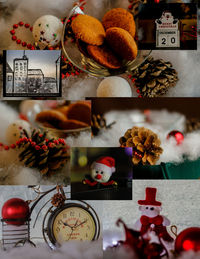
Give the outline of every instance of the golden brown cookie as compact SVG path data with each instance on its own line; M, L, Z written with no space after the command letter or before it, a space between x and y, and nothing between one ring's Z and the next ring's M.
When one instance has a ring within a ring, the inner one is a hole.
M69 106L68 105L64 105L59 107L58 107L53 110L55 110L60 112L66 116L67 111Z
M104 66L110 69L118 69L121 67L121 63L120 62L116 56L106 45L98 46L88 45L87 48L87 50L89 54L95 61Z
M61 129L65 130L69 130L82 128L89 127L89 125L83 122L76 120L69 120L71 119L64 121L59 123L58 127Z
M123 29L127 31L131 34L132 37L136 36L135 35L136 28L134 19L132 14L126 10L122 8L116 8L112 9L105 14L102 20L102 23L104 27L106 30L112 27L118 27Z
M121 28L115 27L111 27L113 28L109 28L106 32L106 40L110 47L122 58L126 60L131 61L135 59L138 51L136 43L132 36L125 30Z
M105 35L105 31L103 26L100 21L93 17L88 15L78 15L72 22L72 29L75 34L76 38L81 40L89 44L94 45L102 45L104 41Z
M66 117L64 114L58 111L54 110L47 110L43 111L37 114L35 120L36 118L36 121L43 123L48 123L52 125L57 128L57 125L61 122L66 121L67 118Z
M67 117L67 119L81 121L79 122L83 122L89 125L91 124L91 103L87 101L79 101L74 103L73 103L69 105L66 115Z

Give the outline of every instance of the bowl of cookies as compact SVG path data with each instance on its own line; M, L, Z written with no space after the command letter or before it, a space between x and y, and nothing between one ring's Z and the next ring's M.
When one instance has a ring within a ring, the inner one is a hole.
M77 135L81 132L86 131L91 132L91 101L78 101L76 102L65 102L61 104L58 101L58 105L48 106L43 105L40 111L34 109L29 113L28 118L33 126L39 128L44 131L47 131L49 136L65 138L70 135Z
M134 18L130 12L123 8L118 7L112 9L110 5L105 6L103 17L98 19L89 14L82 11L81 4L77 4L71 11L64 24L61 43L63 52L67 59L74 65L83 71L97 77L106 77L131 72L144 62L150 54L152 50L138 50L136 38L136 26Z

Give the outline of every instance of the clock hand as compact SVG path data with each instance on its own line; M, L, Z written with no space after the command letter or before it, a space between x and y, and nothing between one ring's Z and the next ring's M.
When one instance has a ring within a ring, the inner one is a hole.
M75 228L78 222L78 220L77 220L73 227L74 228Z
M71 232L67 241L69 241L72 235L74 229L72 228Z
M83 224L87 222L87 220L86 220L82 222L78 225L74 226L74 228L76 228Z
M67 227L73 228L71 226L61 220L61 222L62 222L64 226L69 226Z

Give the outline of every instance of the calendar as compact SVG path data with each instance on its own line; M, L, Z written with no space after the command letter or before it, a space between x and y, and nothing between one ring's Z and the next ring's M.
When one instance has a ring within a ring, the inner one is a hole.
M163 12L161 18L156 20L155 22L156 24L156 47L161 48L175 48L180 47L180 38L179 23L178 19L175 19L170 12Z

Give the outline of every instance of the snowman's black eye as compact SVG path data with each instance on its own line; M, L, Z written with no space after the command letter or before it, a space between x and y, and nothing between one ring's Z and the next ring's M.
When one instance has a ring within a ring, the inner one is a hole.
M99 172L102 174L103 174L103 171Z
M96 171L96 174L100 173L98 172L100 171Z
M148 207L145 208L148 210Z
M39 28L41 25L42 24L38 24Z
M155 209L153 207L149 209L153 211Z

